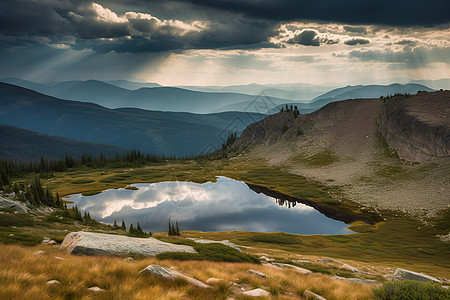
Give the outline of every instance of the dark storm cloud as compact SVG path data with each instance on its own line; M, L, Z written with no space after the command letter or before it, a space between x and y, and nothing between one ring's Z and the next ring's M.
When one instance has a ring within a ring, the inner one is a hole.
M344 44L349 45L367 44L371 43L370 42L370 40L365 38L357 37L353 38L351 38L344 41Z
M417 41L405 39L397 42L395 42L395 44L400 45L404 45L413 46L417 44Z
M362 34L367 34L367 28L364 26L351 26L345 25L347 26L343 26L343 29L348 32Z
M288 40L287 43L292 44L298 44L306 46L319 46L322 44L336 44L338 41L333 40L321 35L320 34L317 30L313 29L305 29L294 33L294 37Z
M371 24L399 26L430 26L449 23L450 19L448 12L450 9L450 1L446 0L435 0L431 2L420 0L360 0L356 1L340 0L317 0L313 1L307 0L189 0L189 2L201 6L239 13L249 16L274 20L281 21L316 20L316 21L339 22L347 24Z
M76 42L71 45L74 49L93 49L99 52L107 52L111 51L136 53L141 52L152 52L172 50L201 49L231 48L244 49L274 47L278 47L268 41L270 37L276 35L276 27L272 21L244 17L238 14L223 12L215 12L201 13L202 18L194 18L183 21L173 18L165 19L152 15L148 9L142 13L137 6L133 13L132 7L124 8L120 12L116 12L99 3L88 1L66 1L48 0L38 4L31 0L20 0L12 2L6 1L0 3L1 14L0 19L0 34L10 37L8 41L2 39L3 45L16 46L21 43L25 46L29 45L31 41L30 37L35 36L34 43L49 44L54 43L58 44L62 38L69 35L76 38ZM167 8L168 4L163 1L156 1L154 6L144 2L139 3L144 7L151 6L157 8L156 11L161 11L161 7ZM123 1L121 5L133 3L131 1ZM105 3L112 5L116 1L110 1Z

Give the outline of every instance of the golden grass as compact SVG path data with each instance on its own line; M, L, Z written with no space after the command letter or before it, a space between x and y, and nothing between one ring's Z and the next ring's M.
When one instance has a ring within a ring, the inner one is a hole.
M133 263L123 261L123 257L96 257L76 256L62 253L59 249L45 245L30 247L0 244L0 299L225 299L231 295L229 282L243 283L255 288L259 287L271 292L270 299L288 299L299 298L305 289L318 293L329 299L371 299L372 293L370 286L348 283L331 279L327 276L319 274L309 275L302 275L293 270L243 263L222 263L202 261L183 261L159 260L155 258L140 259ZM223 279L222 283L212 284L214 289L208 290L197 288L181 280L167 281L138 273L149 264L157 264L170 267L204 282L211 277ZM248 269L255 269L267 274L270 278L266 279L247 273ZM93 286L97 286L105 290L95 293L87 289ZM46 285L48 280L58 280L62 285ZM45 254L39 255L31 254L38 250L43 250ZM55 256L66 258L64 260L55 259ZM236 299L245 299L238 295Z

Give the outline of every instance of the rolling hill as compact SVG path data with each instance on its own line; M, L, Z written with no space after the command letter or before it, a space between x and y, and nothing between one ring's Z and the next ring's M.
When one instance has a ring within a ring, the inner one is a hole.
M229 105L243 103L252 103L256 98L255 96L233 92L203 92L173 87L163 87L157 86L152 88L146 87L131 90L97 80L77 81L70 81L57 83L50 85L46 85L15 78L4 78L3 82L16 85L34 90L40 93L62 99L95 103L110 108L116 108L131 107L150 110L182 112L186 112L206 114L213 112L220 112L229 111L220 108ZM281 103L290 102L289 100L272 97L270 102L274 103L271 108ZM246 112L258 112L251 104Z
M109 109L96 104L64 100L41 94L31 90L12 85L0 83L0 124L13 126L59 137L97 143L111 144L126 149L139 149L143 152L157 154L184 156L194 155L212 151L219 147L231 132L240 132L248 125L263 118L266 115L254 113L231 112L212 114L199 114L155 111L149 111L131 108L127 109Z
M0 158L9 160L28 161L35 161L39 160L41 156L45 156L47 159L64 158L66 153L78 158L83 154L89 154L96 157L102 154L108 157L112 157L116 154L126 154L127 150L116 146L72 140L64 138L52 136L18 128L4 125L0 125L0 134L2 141L0 144Z

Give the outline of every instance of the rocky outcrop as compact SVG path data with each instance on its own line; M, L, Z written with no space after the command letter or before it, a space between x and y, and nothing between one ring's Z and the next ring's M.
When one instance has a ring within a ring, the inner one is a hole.
M442 281L436 278L429 275L408 270L399 268L397 268L393 276L392 277L396 279L403 280L410 280L421 281L425 282L430 281L438 283L442 283Z
M150 265L141 271L141 273L161 277L170 280L175 280L176 278L180 278L185 280L191 284L201 288L212 288L212 287L198 280L183 274L175 270L170 269L162 266L156 265Z
M262 278L267 278L269 277L265 274L261 272L256 270L250 269L247 273L251 274L256 275Z
M72 254L97 255L139 255L151 257L163 252L182 252L197 253L191 246L179 245L163 242L153 238L137 238L118 235L107 234L88 232L72 232L66 236L62 243L61 248Z
M347 281L352 283L356 283L374 285L381 285L381 282L375 280L356 278L348 278L337 276L332 276L334 277L330 277L333 279Z
M233 243L227 240L222 240L218 241L212 240L199 239L195 238L188 238L186 239L192 240L197 243L206 244L215 243L219 243L233 248L239 251L240 252L242 252L239 245Z
M414 96L404 97L400 96L385 100L380 119L380 129L389 146L395 150L401 158L413 162L422 162L434 156L446 156L450 155L450 90L430 93L422 92Z
M269 296L269 292L265 291L264 289L258 288L253 290L242 292L241 295L243 295L253 297L265 297Z
M308 290L305 290L303 294L303 295L306 299L310 299L313 298L311 299L322 300L326 300L325 298L312 292Z
M0 208L10 208L15 210L20 213L27 213L28 211L27 207L24 204L17 201L12 200L1 197L0 198Z

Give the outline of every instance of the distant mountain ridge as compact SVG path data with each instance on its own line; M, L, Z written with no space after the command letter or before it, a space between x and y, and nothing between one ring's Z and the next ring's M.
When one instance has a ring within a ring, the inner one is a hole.
M135 90L131 90L97 80L77 81L70 81L57 83L50 85L46 85L15 78L4 78L3 82L20 86L34 90L43 94L67 100L90 102L95 103L110 108L114 108L131 107L150 110L199 113L224 112L221 108L227 105L242 103L250 103L257 98L253 95L242 94L233 92L204 92L196 91L174 87L164 87L160 86L150 87L142 87ZM282 99L271 97L271 108L281 103L289 102L290 100ZM254 107L250 106L246 112L259 112Z
M63 158L68 154L76 158L80 158L82 154L87 154L96 157L102 154L107 157L113 157L117 154L122 155L127 153L127 150L116 146L103 144L85 142L52 136L10 126L0 125L0 135L2 140L0 144L0 158L15 161L38 161L42 155L48 159Z
M7 125L65 138L90 142L110 144L127 149L138 149L144 152L163 155L189 156L212 151L220 147L230 133L235 132L239 133L250 124L261 119L266 115L254 113L231 112L212 114L199 114L172 112L150 111L131 108L109 109L96 104L65 100L47 96L31 90L8 84L0 83L0 124Z

